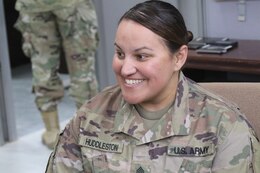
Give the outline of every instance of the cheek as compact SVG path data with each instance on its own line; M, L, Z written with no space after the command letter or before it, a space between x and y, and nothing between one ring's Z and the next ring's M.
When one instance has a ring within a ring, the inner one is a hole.
M162 83L160 84L167 83L167 81L169 81L172 75L174 70L171 64L171 62L166 62L168 63L158 63L161 65L156 64L152 66L151 66L146 70L150 73L150 77L154 79L156 83Z
M112 66L114 73L118 74L120 72L121 66L120 62L119 61L117 58L113 58Z
M147 72L148 71L154 76L159 76L161 78L165 76L165 75L168 76L167 74L170 74L172 72L172 68L170 64L170 62L164 63L165 64L158 62L160 63L154 64L152 65L147 68Z

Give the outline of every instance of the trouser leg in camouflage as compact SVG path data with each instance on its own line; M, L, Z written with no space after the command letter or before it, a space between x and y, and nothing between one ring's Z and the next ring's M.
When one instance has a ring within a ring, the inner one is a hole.
M50 13L25 13L27 14L20 13L20 20L16 23L16 27L22 32L24 41L22 47L25 54L30 57L32 66L33 86L35 94L35 101L37 106L40 111L46 112L51 111L55 111L57 103L63 96L64 92L63 89L62 82L58 75L59 62L61 46L61 41L59 35L56 29L56 24L54 20L54 16Z
M35 101L37 106L40 111L54 111L59 100L63 97L64 93L62 83L58 75L58 71L60 59L60 51L63 50L65 54L71 81L69 92L73 99L74 99L78 108L85 100L90 98L96 94L98 90L98 84L95 73L95 54L98 42L97 21L95 11L86 3L84 2L74 7L65 8L49 12L37 13L21 13L16 25L17 28L22 32L24 40L23 45L23 49L26 55L31 58L33 77L33 84L36 96Z
M65 53L67 63L71 81L70 89L70 94L76 102L77 108L81 105L88 99L94 96L98 91L98 83L96 78L95 65L95 57L96 49L98 44L98 40L97 21L95 12L90 5L84 2L73 8L69 8L53 11L57 19L57 23L61 37L63 41L63 49Z

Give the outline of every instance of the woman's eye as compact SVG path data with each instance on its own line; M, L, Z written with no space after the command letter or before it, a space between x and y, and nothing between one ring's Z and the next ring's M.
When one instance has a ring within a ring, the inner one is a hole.
M148 57L148 56L144 54L139 54L141 55L136 55L137 60L143 61L144 60Z
M116 54L119 59L123 59L124 58L124 54L121 52L120 51L116 51Z

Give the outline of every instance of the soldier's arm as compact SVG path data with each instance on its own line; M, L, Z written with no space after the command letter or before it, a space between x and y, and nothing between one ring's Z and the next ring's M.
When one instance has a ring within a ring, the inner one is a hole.
M233 172L248 173L259 173L260 167L260 146L259 142L251 131L250 127L246 123L245 121L238 121L233 125L231 132L223 132L229 134L225 138L223 142L218 146L217 151L216 157L214 160L212 171L215 173L229 173Z
M60 135L59 140L56 146L49 159L45 173L89 173L92 171L90 170L85 170L85 168L83 168L83 164L82 160L80 147L78 144L78 139L80 127L80 118L76 116L66 125L66 126L62 133Z

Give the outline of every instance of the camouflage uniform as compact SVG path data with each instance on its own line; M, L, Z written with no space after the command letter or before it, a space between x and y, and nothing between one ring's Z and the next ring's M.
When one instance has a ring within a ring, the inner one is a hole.
M91 0L17 0L15 8L21 13L15 25L15 27L23 34L23 50L26 55L31 58L33 78L33 85L36 97L35 101L39 110L42 111L55 111L58 102L64 95L64 91L61 80L57 74L60 62L60 56L62 51L64 52L67 64L71 82L69 92L75 101L78 108L87 99L95 95L98 90L98 85L95 72L95 52L98 44L97 21L95 10Z
M251 127L245 118L238 110L234 104L230 103L222 98L211 93L189 80L181 73L177 91L176 99L173 105L165 115L150 129L146 129L143 125L143 120L138 113L134 106L127 103L123 100L119 86L107 88L87 103L83 105L61 134L58 143L50 157L46 173L92 173L90 172L100 173L194 173L212 172L219 173L243 173L258 172L260 167L260 146Z

